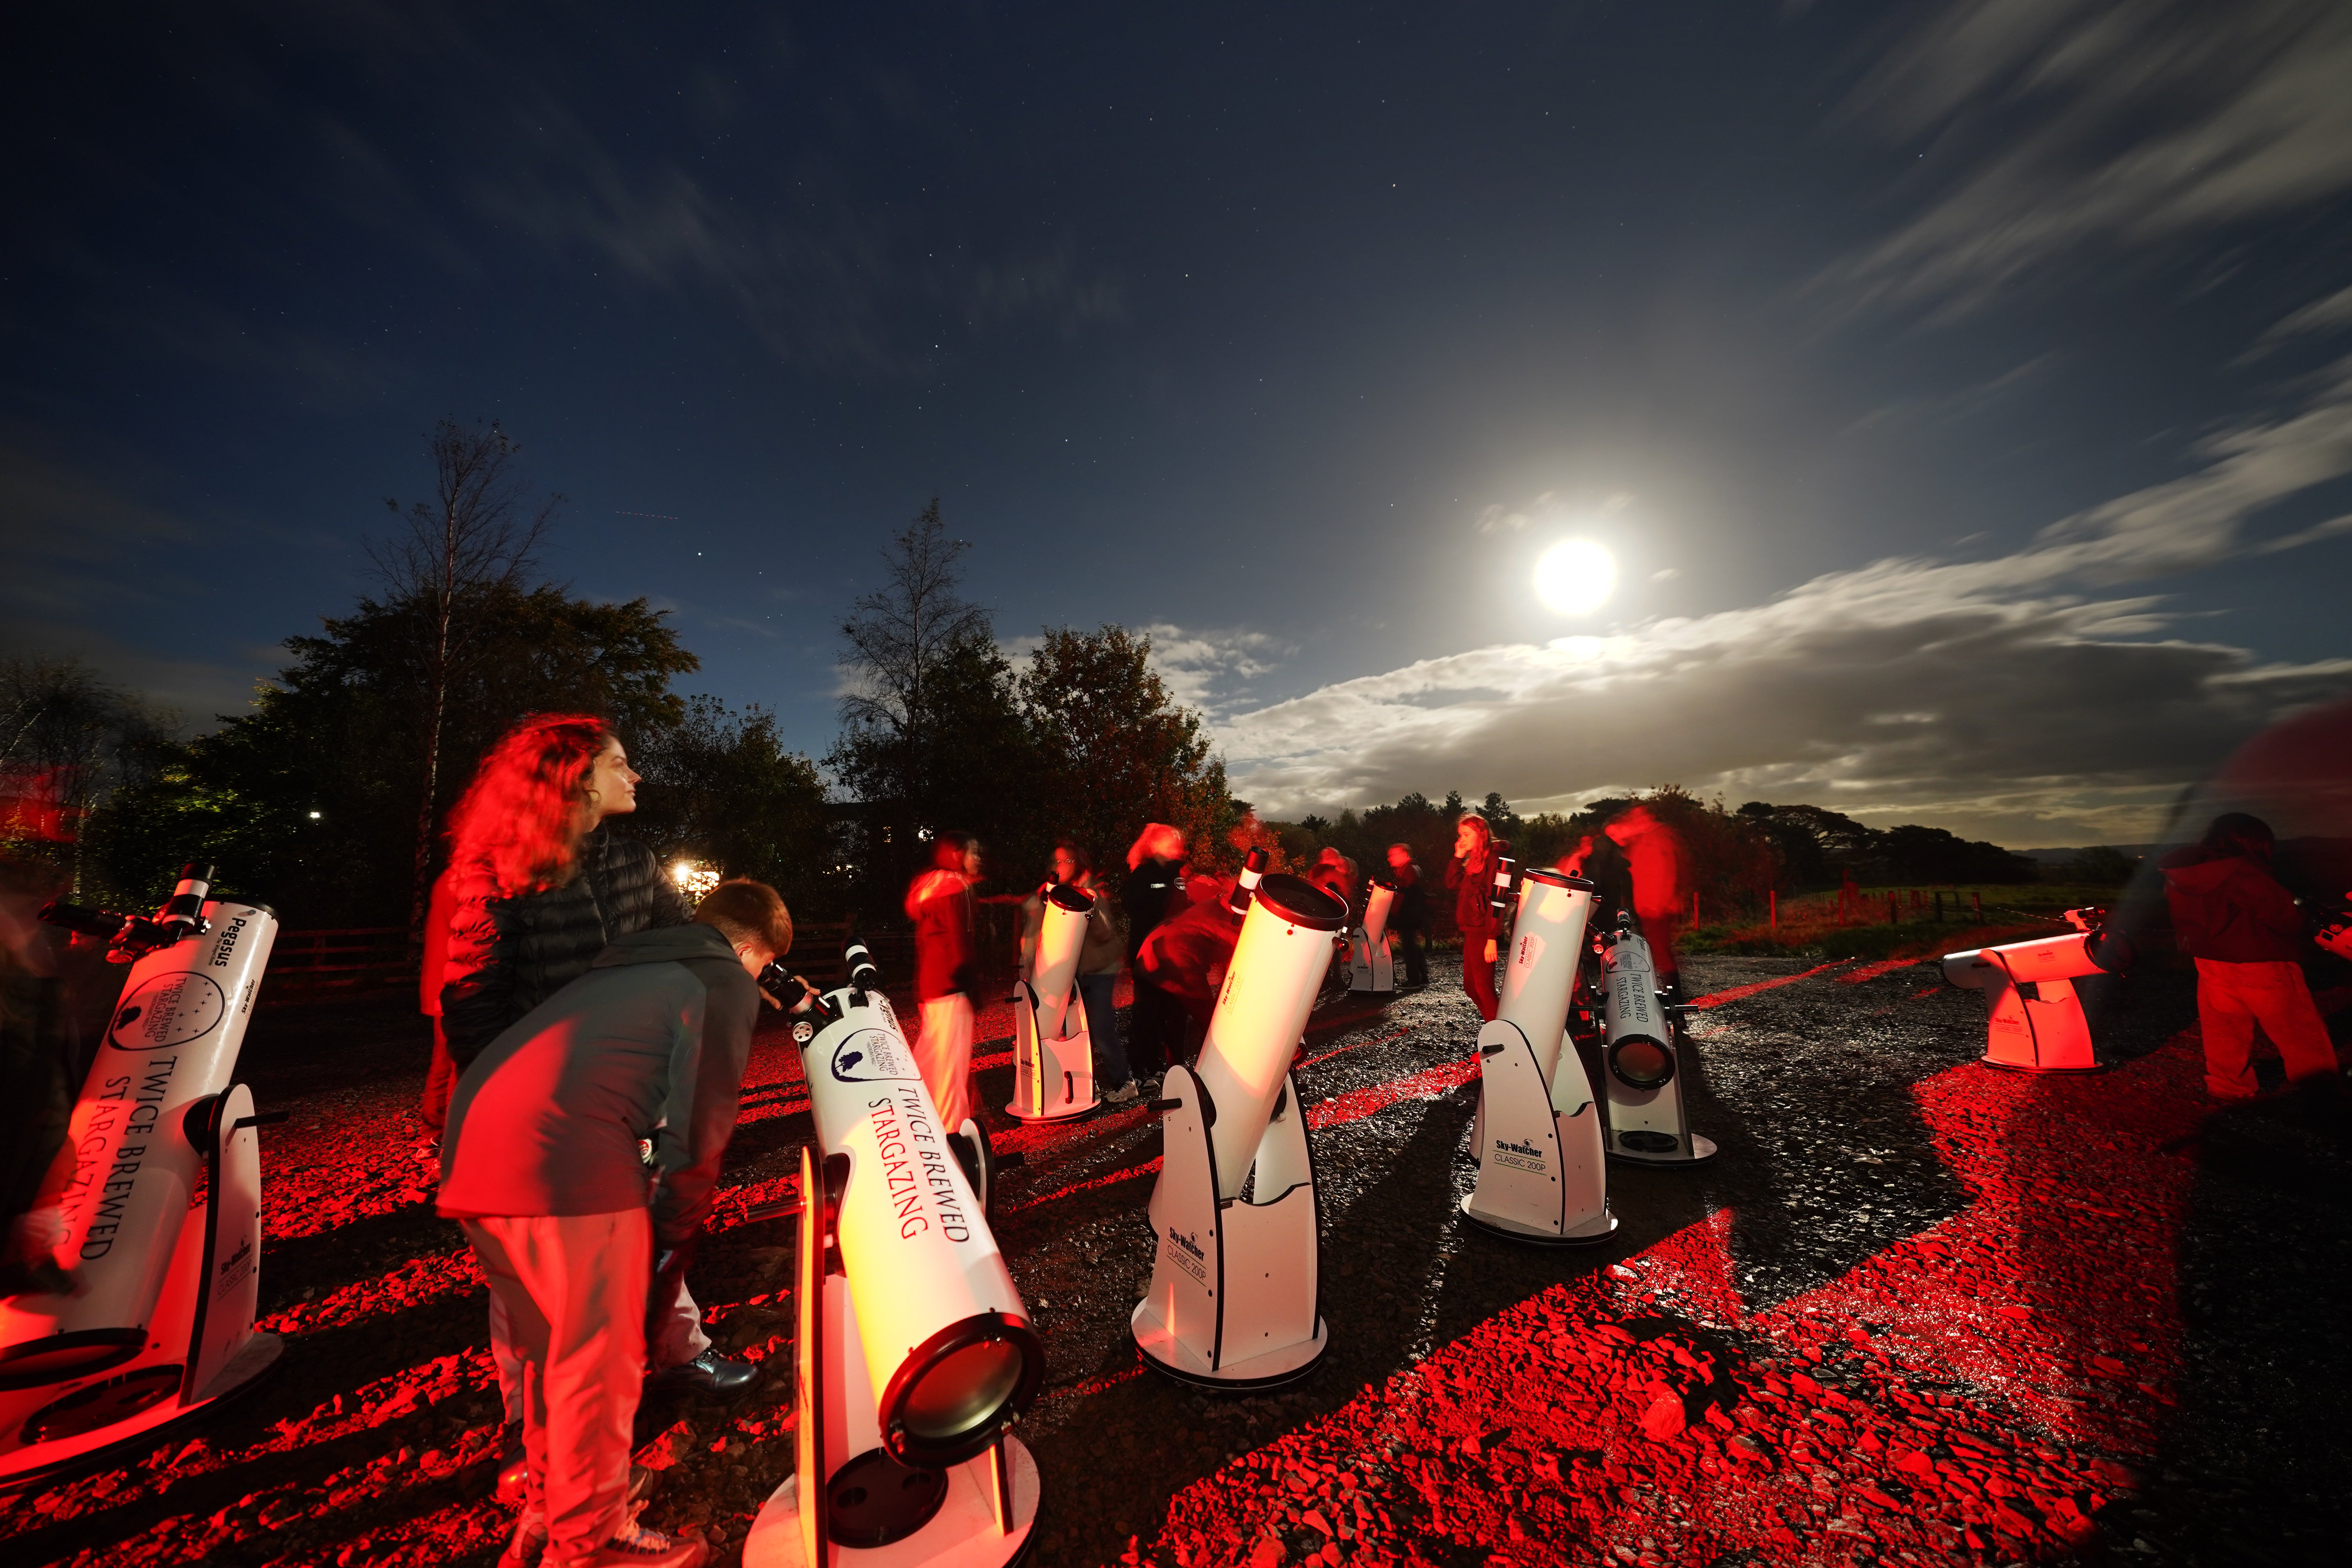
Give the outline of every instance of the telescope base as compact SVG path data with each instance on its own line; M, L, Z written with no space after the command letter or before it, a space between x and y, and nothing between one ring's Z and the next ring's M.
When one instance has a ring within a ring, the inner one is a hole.
M1131 1329L1140 1358L1147 1368L1174 1381L1204 1389L1245 1392L1281 1386L1303 1378L1314 1370L1329 1346L1328 1325L1318 1316L1313 1338L1213 1369L1163 1325L1148 1300L1131 1313Z
M2042 1066L2000 1059L1990 1055L1979 1058L1979 1065L1998 1070L2032 1076L2090 1075L2112 1071L2111 1064L2095 1063L2086 1066Z
M1080 1119L1090 1115L1101 1108L1101 1100L1097 1098L1084 1103L1066 1102L1043 1113L1034 1112L1025 1105L1011 1104L1003 1107L1004 1113L1017 1121L1029 1124L1043 1124Z
M932 1520L911 1535L880 1547L856 1547L828 1541L822 1549L824 1563L810 1564L804 1546L797 1475L788 1477L760 1510L745 1540L741 1558L746 1568L824 1568L824 1564L856 1564L860 1568L1009 1568L1026 1560L1034 1545L1041 1488L1038 1467L1024 1445L1008 1434L999 1439L1010 1474L1011 1512L1000 1521L992 1451L946 1471L947 1495Z
M1464 1218L1478 1229L1503 1239L1542 1246L1580 1247L1606 1241L1620 1224L1613 1213L1604 1213L1600 1219L1567 1235L1533 1228L1498 1216L1479 1214L1472 1209L1473 1197L1465 1197L1459 1206Z
M1714 1141L1696 1134L1688 1135L1689 1152L1657 1152L1619 1146L1619 1140L1627 1135L1620 1134L1612 1138L1607 1152L1610 1159L1631 1164L1653 1166L1696 1166L1711 1163L1720 1152Z
M105 1462L153 1447L163 1432L211 1410L213 1406L248 1389L278 1361L284 1342L275 1333L254 1332L194 1401L184 1404L176 1397L165 1397L122 1418L86 1431L23 1447L0 1457L0 1492L14 1491L64 1472ZM68 1398L105 1397L104 1391L167 1369L151 1363L105 1374Z

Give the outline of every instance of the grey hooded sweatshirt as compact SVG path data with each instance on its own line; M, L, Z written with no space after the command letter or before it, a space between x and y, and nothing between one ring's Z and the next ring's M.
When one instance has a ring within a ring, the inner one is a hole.
M679 1246L699 1229L736 1117L760 994L724 935L711 925L689 924L643 931L611 942L588 970L496 1037L467 1069L453 1094L443 1140L438 1213L449 1217L595 1215L652 1205L656 1241L663 1248ZM651 1192L637 1144L653 1139L658 1184Z

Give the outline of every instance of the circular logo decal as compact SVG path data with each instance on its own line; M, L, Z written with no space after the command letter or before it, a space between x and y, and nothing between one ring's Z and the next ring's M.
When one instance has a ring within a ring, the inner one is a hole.
M124 994L118 1005L108 1040L118 1049L142 1052L173 1047L196 1040L216 1027L226 1012L226 997L220 987L206 974L184 972L153 976Z

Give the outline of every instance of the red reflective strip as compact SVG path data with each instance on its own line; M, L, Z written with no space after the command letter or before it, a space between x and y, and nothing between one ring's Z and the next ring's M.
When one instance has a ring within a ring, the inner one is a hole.
M1003 1206L998 1213L1008 1215L1047 1204L1078 1193L1158 1173L1163 1163L1159 1157L1144 1163L1068 1185L1052 1192L1014 1204Z
M1836 977L1837 983L1853 984L1862 983L1896 970L1916 965L1922 961L1916 958L1896 958L1878 962Z
M1703 1010L1717 1006L1812 976L1853 961L1849 959L1840 959L1824 963L1799 973L1729 989L1696 999L1683 1005L1686 1010Z
M1444 1064L1399 1079L1353 1090L1307 1109L1307 1125L1313 1130L1342 1125L1368 1117L1404 1100L1433 1098L1475 1079L1480 1069L1477 1058Z

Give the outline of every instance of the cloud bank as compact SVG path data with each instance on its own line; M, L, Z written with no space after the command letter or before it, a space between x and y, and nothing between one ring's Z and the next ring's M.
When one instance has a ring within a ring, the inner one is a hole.
M1922 820L2016 845L2138 839L2158 830L2179 793L2243 740L2285 712L2352 690L2352 658L2297 665L2265 663L2243 648L2177 635L2185 614L2155 596L2104 596L2081 590L2179 574L2237 556L2296 548L2352 528L2349 517L2288 532L2262 531L2266 507L2352 470L2352 360L2336 366L2300 407L2220 432L2199 445L2195 471L2057 521L2019 552L1974 563L1894 557L1814 579L1759 605L1640 625L1619 635L1483 647L1324 687L1304 696L1223 716L1216 730L1239 792L1274 817L1457 787L1472 797L1496 788L1522 808L1570 808L1593 795L1669 782L1739 799L1811 800L1873 821Z

